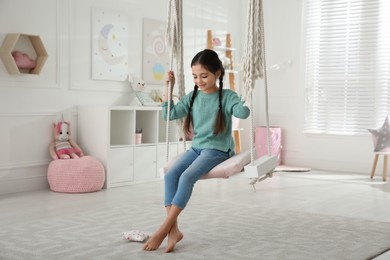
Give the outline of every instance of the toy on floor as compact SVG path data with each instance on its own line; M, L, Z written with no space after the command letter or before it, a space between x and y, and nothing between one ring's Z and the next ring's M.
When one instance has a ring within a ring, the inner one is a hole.
M133 230L131 231L123 232L123 239L133 242L144 242L148 240L149 239L149 235L146 232L138 230Z
M53 134L54 132L54 139L51 143L49 149L51 157L55 160L60 159L71 159L78 158L84 156L84 155L80 147L72 140L70 132L70 122L65 122L62 118L62 122L54 123Z

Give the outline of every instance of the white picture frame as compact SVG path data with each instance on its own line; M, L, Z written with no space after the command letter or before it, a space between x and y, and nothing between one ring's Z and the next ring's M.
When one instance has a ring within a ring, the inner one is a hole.
M169 69L170 64L169 59L169 52L165 40L166 23L163 21L147 18L143 18L143 55L142 74L142 78L147 84L156 85L164 85L166 74Z
M128 19L126 15L120 12L102 9L103 8L93 7L92 10L92 79L101 80L123 81L127 80L128 74L128 33Z

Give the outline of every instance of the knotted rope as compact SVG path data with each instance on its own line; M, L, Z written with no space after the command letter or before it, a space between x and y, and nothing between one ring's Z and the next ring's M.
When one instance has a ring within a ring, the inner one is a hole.
M266 57L265 44L264 27L263 4L262 0L249 0L248 17L248 33L242 60L243 68L243 83L242 98L249 107L250 111L251 121L250 119L251 135L250 139L251 145L251 163L253 166L254 158L254 138L253 134L254 130L253 119L253 113L252 94L255 84L256 79L264 77L265 97L266 127L267 125L267 143L268 155L271 155L270 147L269 126L268 95L268 88L266 68Z
M170 48L170 70L173 70L174 58L176 61L176 70L175 76L176 80L176 84L178 87L178 95L180 100L185 94L184 78L183 55L183 37L182 39L183 32L182 9L182 0L169 0L168 5L168 10L166 32L166 42ZM169 156L169 135L170 115L171 101L172 83L169 81L168 100L167 120L166 129L166 144L167 148L166 159L168 162ZM182 130L184 121L181 119L176 121L178 125L178 130L183 139L184 145L184 150L186 150L185 137Z
M250 98L252 91L255 86L255 80L263 77L263 73L264 69L263 65L264 57L264 44L262 36L263 24L262 4L262 0L249 0L248 17L248 28L247 41L246 41L242 60L243 78L243 85L242 96L248 106L251 101Z

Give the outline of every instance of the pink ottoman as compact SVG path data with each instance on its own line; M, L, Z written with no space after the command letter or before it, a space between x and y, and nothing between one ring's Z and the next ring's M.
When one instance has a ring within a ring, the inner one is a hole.
M77 159L60 159L51 161L48 168L48 180L50 189L57 192L74 193L92 192L101 190L104 184L105 178L105 171L103 166L96 158L89 156L84 156Z

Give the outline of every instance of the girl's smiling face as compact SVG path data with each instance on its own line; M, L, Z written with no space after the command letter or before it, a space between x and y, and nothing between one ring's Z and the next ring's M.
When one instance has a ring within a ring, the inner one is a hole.
M199 88L202 92L207 94L209 93L213 93L217 91L218 91L218 86L217 88L216 82L219 78L220 72L218 72L215 74L212 73L199 64L197 64L192 66L192 69L193 81Z

